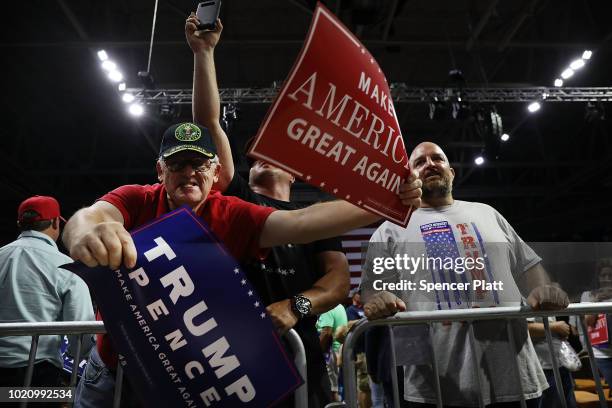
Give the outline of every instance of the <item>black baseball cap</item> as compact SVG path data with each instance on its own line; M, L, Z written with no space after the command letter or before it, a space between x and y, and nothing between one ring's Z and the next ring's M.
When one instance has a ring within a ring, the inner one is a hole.
M159 157L164 159L178 152L188 150L197 152L209 159L213 159L216 155L216 149L208 129L203 126L188 122L176 124L171 126L164 132L160 148Z

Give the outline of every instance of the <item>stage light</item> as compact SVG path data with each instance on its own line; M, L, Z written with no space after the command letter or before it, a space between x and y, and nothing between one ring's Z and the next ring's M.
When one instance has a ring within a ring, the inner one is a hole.
M582 55L582 59L585 60L589 60L592 56L592 51L590 50L585 50Z
M505 142L509 140L510 136L506 133L505 133L501 135L501 141Z
M542 95L542 100L546 100L548 98L549 94L547 92L543 92Z
M585 63L583 59L579 59L572 61L570 64L570 68L575 71L575 70L582 69L580 68L584 67Z
M142 115L144 112L144 110L143 106L138 103L134 103L129 106L128 110L130 114L137 117Z
M125 91L126 89L126 84L125 82L121 82L120 84L119 82L118 89L120 91Z
M528 105L528 111L532 113L537 112L539 109L540 111L541 106L539 102L532 102L532 103Z
M128 103L129 103L133 102L135 98L133 94L129 93L124 93L122 97L123 102Z
M562 87L563 85L563 80L559 78L557 78L556 80L555 78L554 85L556 87Z
M569 68L568 68L561 73L561 77L564 79L567 79L573 76L574 74L574 73L573 69Z
M108 76L109 79L114 82L118 82L122 81L123 77L123 76L121 73L121 72L114 70L109 73Z
M99 50L97 53L97 55L100 61L106 61L108 58L108 56L105 50Z
M479 157L476 157L474 161L476 165L478 165L479 166L483 164L485 160L484 159L482 156L477 156Z
M109 60L104 60L101 65L102 69L103 69L110 72L116 70L117 67L115 63Z

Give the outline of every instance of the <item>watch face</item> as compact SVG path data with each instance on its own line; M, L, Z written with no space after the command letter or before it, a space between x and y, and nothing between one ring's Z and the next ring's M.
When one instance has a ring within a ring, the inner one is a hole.
M297 296L295 299L295 307L301 314L306 315L310 312L311 306L310 301L306 298L301 296Z

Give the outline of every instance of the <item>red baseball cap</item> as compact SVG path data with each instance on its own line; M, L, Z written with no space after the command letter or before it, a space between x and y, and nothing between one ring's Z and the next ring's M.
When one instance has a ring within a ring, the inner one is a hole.
M58 217L65 222L65 219L60 214L60 207L58 202L55 198L48 196L34 196L25 200L19 205L18 212L18 221L23 221L25 211L33 211L37 213L37 217L28 217L26 221L41 221L50 220Z

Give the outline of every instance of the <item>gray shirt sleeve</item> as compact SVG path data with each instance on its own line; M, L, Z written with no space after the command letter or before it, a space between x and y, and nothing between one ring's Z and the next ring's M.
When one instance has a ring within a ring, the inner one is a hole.
M66 284L65 290L63 294L61 320L64 321L90 321L95 320L92 302L88 287L82 279L76 275L72 273ZM81 354L84 358L89 352L94 343L92 335L84 335ZM77 335L70 335L68 353L73 356L76 354L76 348L79 336Z
M541 262L541 259L530 246L526 244L514 229L500 213L494 210L497 221L500 227L506 236L508 241L511 246L510 251L510 265L512 274L515 280L519 279L524 272Z

